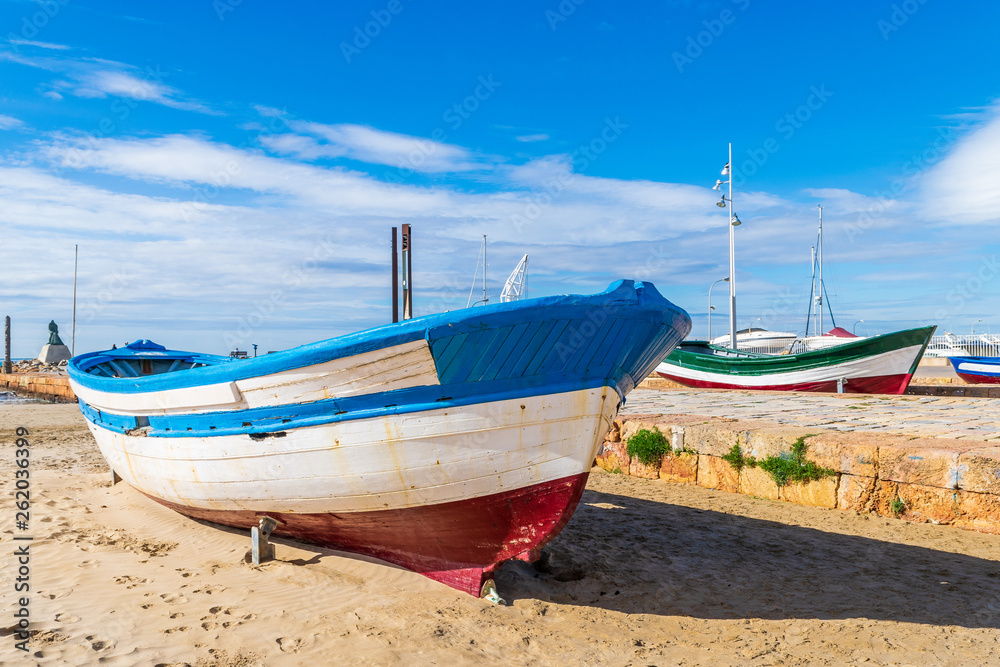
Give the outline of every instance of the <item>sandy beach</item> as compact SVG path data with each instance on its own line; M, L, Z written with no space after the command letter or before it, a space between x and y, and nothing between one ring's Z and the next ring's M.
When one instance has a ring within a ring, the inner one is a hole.
M0 596L6 616L0 624L0 660L3 664L212 665L430 665L481 664L544 665L968 665L1000 662L1000 537L835 510L826 510L611 474L595 468L581 505L566 529L546 549L550 556L546 568L511 562L501 569L496 584L509 605L499 608L412 573L373 560L278 539L277 560L256 568L244 561L250 542L247 534L181 517L122 484L111 487L107 469L75 404L7 403L0 405L0 477L4 486L1 528L6 545L0 564ZM29 429L31 502L29 530L17 530L14 523L15 428ZM14 593L17 571L12 536L30 535L30 593ZM23 595L29 596L32 639L27 653L17 650L15 608Z

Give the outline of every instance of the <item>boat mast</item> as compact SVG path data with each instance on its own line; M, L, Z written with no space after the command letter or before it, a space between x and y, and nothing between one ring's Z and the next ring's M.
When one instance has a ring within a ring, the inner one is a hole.
M822 229L822 224L823 220L822 215L823 209L822 205L818 205L819 215L818 249L817 249L819 272L818 271L820 291L817 295L818 315L819 328L816 332L818 336L823 334L823 296L824 292L823 275L823 252Z
M486 235L483 235L480 252L478 257L472 285L471 286L468 300L466 308L481 303L485 304L488 303L486 264ZM483 282L483 299L473 304L471 300L474 290L480 264L481 259L484 273Z
M808 337L810 324L812 321L815 335L815 323L813 322L815 314L816 269L816 245L810 246L811 258L811 285L809 301L809 305L807 311L807 315L805 336Z

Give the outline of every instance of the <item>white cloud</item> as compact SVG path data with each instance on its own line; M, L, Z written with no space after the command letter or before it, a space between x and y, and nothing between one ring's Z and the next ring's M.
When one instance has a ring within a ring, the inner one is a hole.
M169 74L158 69L148 68L144 71L127 64L99 58L67 58L48 55L32 56L10 51L0 50L0 59L59 74L63 77L50 82L51 90L42 93L54 99L62 99L61 91L83 98L102 98L111 96L154 103L177 109L213 115L221 115L218 111L210 108L199 101L188 97L175 88L161 82ZM23 42L51 50L60 46L37 43Z
M19 39L10 39L9 43L21 46L30 46L52 50L67 50L71 48L66 45L58 44L47 42Z
M920 201L923 215L955 223L970 224L997 223L1000 219L1000 163L996 157L1000 150L1000 103L986 115L986 119L975 129L964 136L942 160L928 170L921 180Z
M534 134L518 136L516 138L517 141L522 142L534 142L545 141L550 138L548 134L541 133L537 134Z
M19 128L24 126L24 122L11 116L0 114L0 130L6 130Z
M337 124L331 125L305 121L288 121L288 126L299 134L278 134L263 138L262 143L275 152L308 160L324 157L333 158L344 157L368 163L386 165L411 171L427 173L458 172L490 168L491 164L462 147L414 136L380 130L366 126L351 124ZM264 108L268 115L279 116L280 111Z

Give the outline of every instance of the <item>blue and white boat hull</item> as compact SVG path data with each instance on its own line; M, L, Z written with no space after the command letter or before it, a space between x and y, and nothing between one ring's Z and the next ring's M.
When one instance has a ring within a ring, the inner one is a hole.
M687 334L691 324L685 312L662 298L652 285L621 280L603 294L535 299L424 317L249 360L236 360L167 350L142 341L125 349L81 355L70 362L71 382L101 450L121 478L150 497L187 515L247 528L266 515L280 522L276 533L383 558L477 595L497 564L512 558L527 558L562 529L579 500L596 452L627 393Z

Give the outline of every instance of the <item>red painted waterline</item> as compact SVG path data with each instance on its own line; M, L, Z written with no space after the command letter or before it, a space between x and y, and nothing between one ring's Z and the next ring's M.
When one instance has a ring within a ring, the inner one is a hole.
M824 381L754 386L690 379L658 371L656 372L662 377L690 387L703 388L772 391L827 392L837 392L837 381ZM844 393L883 394L904 394L913 374L895 374L895 375L849 378L844 386Z
M500 563L513 559L530 560L532 551L543 546L556 536L568 522L580 499L590 472L514 490L465 500L404 509L341 513L294 513L201 509L177 504L149 495L152 499L184 515L239 528L257 526L261 516L269 516L280 522L275 534L340 550L369 555L398 565L478 597L484 583Z
M957 372L957 375L966 382L972 384L1000 384L1000 376L991 376L965 373Z

